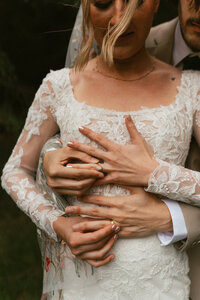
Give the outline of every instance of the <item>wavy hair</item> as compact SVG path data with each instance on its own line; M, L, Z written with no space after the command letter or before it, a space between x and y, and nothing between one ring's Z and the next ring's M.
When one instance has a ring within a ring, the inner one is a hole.
M104 37L101 50L103 57L105 61L108 65L113 65L113 54L114 46L118 38L127 28L129 24L138 5L138 0L129 0L125 6L123 14L119 23L111 28L108 23L107 32ZM94 37L94 29L91 22L90 17L90 0L82 0L83 19L82 24L82 30L83 38L80 52L77 57L75 64L75 70L82 70L89 60L89 56L93 41ZM86 28L88 28L88 36L86 33Z

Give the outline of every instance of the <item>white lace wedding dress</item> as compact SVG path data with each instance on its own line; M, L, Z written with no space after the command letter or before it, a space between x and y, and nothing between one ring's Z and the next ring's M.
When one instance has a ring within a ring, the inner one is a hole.
M78 131L78 126L85 125L97 132L105 134L109 139L122 144L129 143L129 135L125 126L124 117L128 112L119 112L90 106L79 102L75 99L69 77L69 69L63 69L47 75L37 93L34 101L29 111L25 126L13 152L3 171L2 184L17 204L32 220L41 231L43 249L44 273L44 285L43 289L44 299L87 300L127 300L132 299L147 300L185 300L189 298L188 260L186 253L177 251L173 245L162 248L156 235L144 238L118 240L113 250L116 256L112 262L105 266L95 269L79 260L75 259L65 243L59 243L52 225L59 215L63 215L62 205L58 204L55 195L51 196L39 190L35 181L35 174L41 149L46 140L60 130L61 138L64 145L70 140L78 140L85 143L91 142ZM147 190L156 193L175 199L200 206L200 174L183 168L190 144L193 129L198 141L200 141L200 75L196 72L188 71L182 73L182 78L175 101L170 105L151 109L143 107L138 111L134 111L130 113L139 131L153 148L155 155L159 160L160 165L151 176ZM113 185L92 188L94 193L108 195L123 195L129 193L125 190ZM72 204L78 202L74 196L66 199Z

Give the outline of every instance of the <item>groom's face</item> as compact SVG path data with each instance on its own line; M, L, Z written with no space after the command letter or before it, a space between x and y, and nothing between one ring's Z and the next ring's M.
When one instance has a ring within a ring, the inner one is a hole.
M187 44L193 51L198 52L200 51L200 7L198 4L196 9L195 7L195 1L187 0L179 0L179 8L178 6L179 12L179 16L181 27L182 32L184 39Z

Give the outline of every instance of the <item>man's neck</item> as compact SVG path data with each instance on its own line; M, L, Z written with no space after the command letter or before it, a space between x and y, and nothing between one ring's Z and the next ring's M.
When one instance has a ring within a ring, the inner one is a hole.
M178 21L175 32L174 40L173 57L173 65L181 69L182 69L182 62L185 57L193 53L192 49L189 48L184 39L182 35L181 29L180 26L180 22Z

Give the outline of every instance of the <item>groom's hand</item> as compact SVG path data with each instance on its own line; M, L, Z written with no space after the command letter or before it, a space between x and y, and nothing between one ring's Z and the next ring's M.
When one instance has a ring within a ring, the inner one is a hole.
M94 267L99 267L108 263L116 256L110 252L116 241L116 236L120 229L119 226L116 225L107 220L98 220L89 218L77 217L63 217L61 216L53 223L54 229L57 234L63 241L67 243L73 255L80 259L84 260ZM89 229L86 230L79 230L79 224L83 225Z
M118 235L121 238L128 238L149 236L158 232L173 231L171 216L166 204L154 195L146 192L141 188L131 188L125 187L131 190L131 195L125 196L117 196L113 197L93 195L87 195L80 198L79 200L85 203L96 204L95 206L75 206L66 208L66 213L75 214L86 214L92 217L100 217L106 219L114 220L120 227L120 231ZM78 230L87 230L85 224L79 224Z

